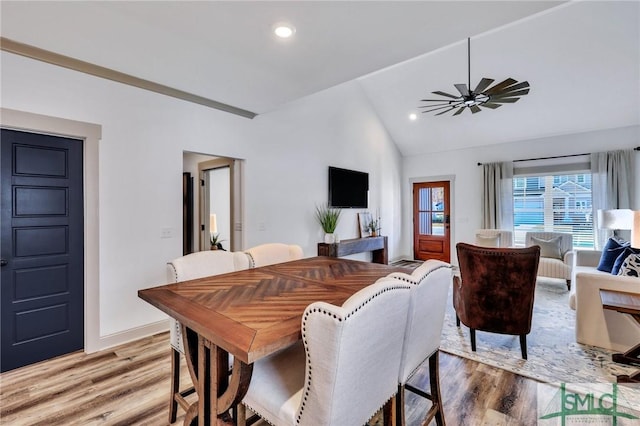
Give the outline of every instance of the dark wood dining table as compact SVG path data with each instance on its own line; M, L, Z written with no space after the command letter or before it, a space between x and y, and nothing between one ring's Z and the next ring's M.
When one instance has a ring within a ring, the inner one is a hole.
M339 306L356 292L392 272L411 272L406 268L346 259L320 256L177 283L139 290L138 296L182 323L187 363L199 399L188 408L184 425L210 425L220 421L236 423L238 413L231 413L246 394L250 381L254 362L294 343L301 339L301 319L306 306L319 300ZM229 375L229 354L233 355L233 367Z

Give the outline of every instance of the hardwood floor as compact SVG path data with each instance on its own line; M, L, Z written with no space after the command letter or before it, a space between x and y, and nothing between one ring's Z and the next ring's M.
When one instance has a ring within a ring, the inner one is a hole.
M0 425L168 425L168 405L170 362L170 352L167 332L108 350L90 355L75 353L5 373L0 375ZM450 425L528 425L537 424L536 403L537 382L509 372L441 352L440 361L442 394L446 423ZM419 425L429 403L407 391L407 413L409 425ZM427 383L428 367L419 369L412 384ZM183 383L189 383L188 373L183 359ZM184 413L180 410L176 425L182 424Z

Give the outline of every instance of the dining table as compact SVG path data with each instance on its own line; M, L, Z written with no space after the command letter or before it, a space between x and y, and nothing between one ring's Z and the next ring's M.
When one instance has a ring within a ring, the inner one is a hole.
M187 364L197 395L197 400L187 408L184 425L236 424L243 421L244 410L236 410L249 386L254 362L301 340L301 321L304 311L309 304L318 301L341 305L354 293L393 272L411 272L406 268L342 258L318 256L149 288L137 291L139 297L174 318L181 323Z

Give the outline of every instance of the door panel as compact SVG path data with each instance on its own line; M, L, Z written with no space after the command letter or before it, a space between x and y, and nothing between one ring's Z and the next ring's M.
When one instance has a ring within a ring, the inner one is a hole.
M2 267L0 288L1 324L0 370L5 371L81 349L84 341L83 200L82 141L73 139L2 129L0 166L2 179L1 228Z
M450 262L450 232L449 181L414 183L413 188L414 242L414 259L420 260L435 259Z

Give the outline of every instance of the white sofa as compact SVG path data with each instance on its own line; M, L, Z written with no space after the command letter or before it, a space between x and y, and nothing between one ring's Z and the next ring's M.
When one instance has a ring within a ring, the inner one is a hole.
M576 339L578 343L586 344L623 352L640 342L640 325L630 315L603 309L599 293L599 289L608 289L640 294L640 278L619 276L596 270L601 256L601 251L576 250L573 268L573 284L571 288L569 301L570 307L576 311Z

